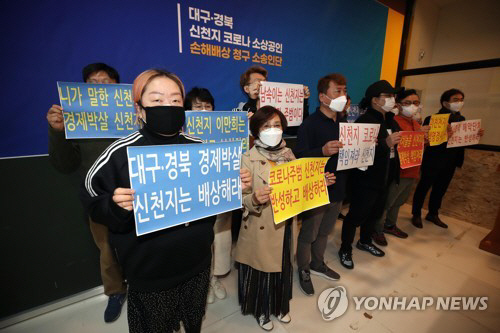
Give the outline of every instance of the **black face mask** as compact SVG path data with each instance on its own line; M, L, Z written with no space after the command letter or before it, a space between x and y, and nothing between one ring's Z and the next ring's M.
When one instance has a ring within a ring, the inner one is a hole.
M182 128L185 122L185 111L184 107L180 106L162 106L146 107L140 106L145 110L146 116L146 121L143 120L145 127L150 130L158 134L167 135L173 135L179 132Z

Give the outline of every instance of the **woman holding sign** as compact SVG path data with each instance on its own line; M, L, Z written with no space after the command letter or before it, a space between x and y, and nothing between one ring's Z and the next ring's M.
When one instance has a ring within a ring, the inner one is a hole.
M242 156L242 167L249 169L252 175L252 186L243 192L243 219L235 252L235 260L239 263L238 282L238 295L242 313L253 315L261 328L268 331L273 329L273 324L269 316L274 315L280 322L287 323L291 322L289 302L292 297L292 286L293 272L292 263L293 257L292 234L296 235L296 218L284 222L278 225L274 223L273 213L270 200L272 190L268 184L271 166L283 164L292 161L295 157L282 138L283 131L287 128L287 121L283 114L272 106L266 106L259 109L250 120L250 129L255 139L255 146ZM333 174L326 174L328 184L333 184L334 180Z
M176 75L162 70L149 70L140 74L134 81L132 89L137 115L142 125L141 129L125 138L118 140L107 148L90 169L85 180L85 189L82 198L93 220L107 225L110 231L110 242L123 268L129 286L128 293L128 322L130 332L170 332L179 330L181 321L187 332L199 332L204 315L210 275L211 249L215 216L205 218L138 237L135 232L135 221L133 212L134 192L130 187L127 147L140 146L200 143L200 140L184 135L181 131L185 118L183 105L184 89L182 82ZM242 183L247 184L249 179L242 176Z

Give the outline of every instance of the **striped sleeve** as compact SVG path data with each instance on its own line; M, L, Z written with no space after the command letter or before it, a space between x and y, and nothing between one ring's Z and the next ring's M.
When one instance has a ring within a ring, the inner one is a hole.
M112 232L126 232L133 228L133 216L132 212L117 205L113 200L113 194L116 188L123 187L123 188L130 187L129 180L126 147L138 142L143 136L138 131L126 137L116 141L107 148L97 159L93 165L89 170L81 188L81 199L86 211L94 222L106 225Z
M113 153L119 149L127 146L139 140L143 136L139 132L135 132L126 137L116 141L107 148L97 159L89 170L86 176L85 181L85 187L88 192L90 196L94 197L98 195L93 187L92 183L92 179L103 166L108 163Z

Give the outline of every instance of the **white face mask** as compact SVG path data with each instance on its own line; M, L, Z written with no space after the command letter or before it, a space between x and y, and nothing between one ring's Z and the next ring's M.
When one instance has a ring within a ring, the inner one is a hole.
M451 110L455 112L457 112L461 111L462 108L464 104L464 102L456 102L452 103L449 103L450 109Z
M389 97L391 98L385 98L385 104L382 106L381 107L384 111L388 112L392 110L394 108L395 104L395 98L393 97Z
M419 108L416 105L412 104L408 106L402 106L402 114L405 116L410 118L414 116L417 112Z
M259 137L260 141L268 146L273 147L277 145L281 142L282 138L283 131L281 129L277 128L269 128L264 130L263 130L259 133Z
M331 101L329 105L328 106L332 111L337 112L341 112L343 111L345 106L347 103L347 97L345 96L340 96L334 99L332 99L325 94L325 96L329 98Z

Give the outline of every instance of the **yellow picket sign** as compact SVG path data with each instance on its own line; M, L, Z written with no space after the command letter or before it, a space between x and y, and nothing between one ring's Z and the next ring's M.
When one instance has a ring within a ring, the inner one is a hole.
M325 166L329 158L302 158L283 164L271 167L269 184L272 188L271 201L274 217L275 224L278 224L300 213L329 203L329 198L324 173Z
M435 114L431 116L430 125L429 136L429 140L430 146L434 146L442 144L448 140L448 135L447 130L450 114Z

